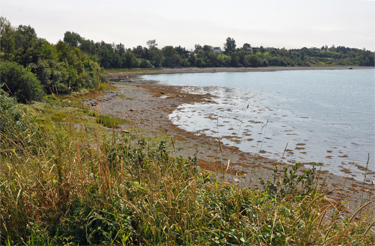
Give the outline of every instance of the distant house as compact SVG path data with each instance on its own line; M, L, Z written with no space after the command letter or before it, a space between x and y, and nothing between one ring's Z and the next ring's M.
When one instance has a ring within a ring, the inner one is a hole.
M251 47L246 47L245 50L245 54L251 54L253 50Z
M214 53L218 54L222 54L223 52L220 47L214 47Z

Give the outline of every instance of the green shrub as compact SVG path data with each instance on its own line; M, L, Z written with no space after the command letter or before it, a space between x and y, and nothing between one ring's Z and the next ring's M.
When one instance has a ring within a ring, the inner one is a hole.
M2 142L8 139L13 139L23 134L28 131L27 125L23 117L24 112L17 103L15 99L10 97L0 88L0 140L1 138L0 147Z
M0 84L3 89L16 97L17 101L20 102L25 103L33 101L37 101L41 99L43 94L41 85L34 74L20 65L15 62L10 62L6 61L1 63L0 64Z

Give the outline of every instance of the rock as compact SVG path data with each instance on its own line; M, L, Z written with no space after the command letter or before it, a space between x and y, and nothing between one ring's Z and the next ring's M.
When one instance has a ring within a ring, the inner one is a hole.
M161 91L160 94L165 94L165 93Z
M236 178L235 178L232 180L236 183L240 183L240 179Z
M129 109L129 111L135 111L133 109Z

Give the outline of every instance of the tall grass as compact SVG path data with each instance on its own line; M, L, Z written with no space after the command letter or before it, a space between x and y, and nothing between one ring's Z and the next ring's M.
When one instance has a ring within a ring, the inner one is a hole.
M190 158L174 157L168 142L149 142L139 135L135 138L112 131L103 134L102 129L83 126L78 128L52 121L49 127L33 126L33 134L29 135L26 141L23 135L9 135L1 133L2 150L0 156L0 244L12 245L21 244L154 244L180 245L185 244L300 245L362 245L375 243L373 227L375 218L372 213L375 202L367 202L353 214L344 215L342 206L326 198L326 191L317 185L314 169L297 176L298 165L278 176L277 169L272 180L263 181L263 191L216 180L215 174L197 168L197 160L194 156Z

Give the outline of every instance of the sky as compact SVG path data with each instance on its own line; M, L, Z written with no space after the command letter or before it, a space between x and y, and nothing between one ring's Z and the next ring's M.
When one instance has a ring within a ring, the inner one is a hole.
M56 43L63 38L66 31L78 33L82 37L98 42L103 41L107 43L123 43L127 49L140 45L145 47L148 40L156 39L159 48L169 45L193 49L195 44L217 46L223 48L226 39L231 36L236 42L237 47L242 47L243 43L248 43L253 47L263 46L289 49L306 47L337 46L344 46L375 51L375 0L357 0L353 1L341 0L242 0L139 0L133 1L125 0L0 0L0 15L10 21L12 26L29 25L35 29L38 37L44 38L51 43Z

